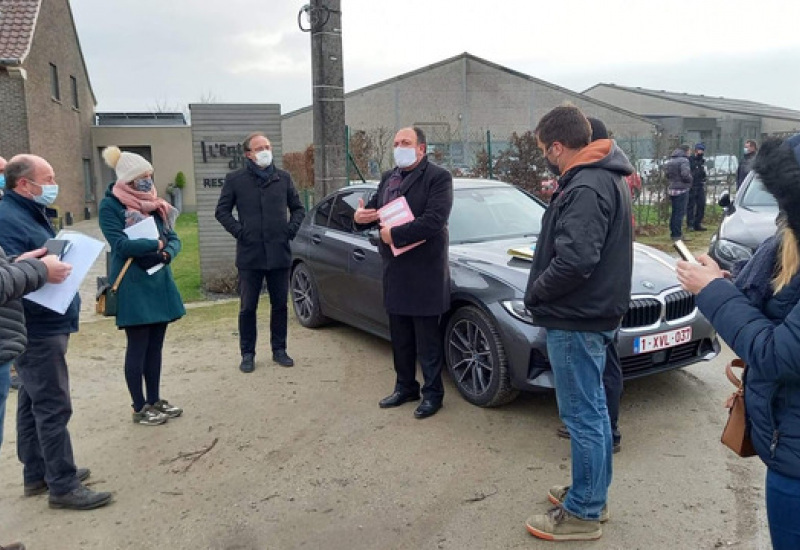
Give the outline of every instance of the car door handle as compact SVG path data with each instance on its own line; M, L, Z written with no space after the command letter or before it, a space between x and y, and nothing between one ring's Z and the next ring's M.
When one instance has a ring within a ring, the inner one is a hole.
M355 249L352 254L353 258L357 261L363 261L366 257L364 250L360 249Z
M311 241L315 244L321 244L319 243L323 240L322 239L321 235L317 234L313 234L311 238Z

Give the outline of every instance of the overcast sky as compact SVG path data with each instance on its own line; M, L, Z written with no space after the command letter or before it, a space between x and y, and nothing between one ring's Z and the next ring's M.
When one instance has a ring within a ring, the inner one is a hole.
M800 0L704 0L683 3L648 0L563 0L544 2L529 0L341 0L346 92L467 52L490 61L576 91L582 91L599 82L750 100L800 110ZM183 110L187 104L210 99L228 103L263 102L281 104L285 113L311 104L310 34L299 31L296 17L305 0L70 0L99 111Z

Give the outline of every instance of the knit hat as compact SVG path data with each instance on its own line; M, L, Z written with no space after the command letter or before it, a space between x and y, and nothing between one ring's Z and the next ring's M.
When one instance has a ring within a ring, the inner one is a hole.
M102 155L107 165L116 171L117 181L130 182L148 172L153 172L153 167L148 161L138 154L127 152L122 152L117 146L111 146L104 149Z
M700 142L695 144L695 150L701 150L705 151L706 148L703 142Z
M780 210L786 213L788 224L796 236L800 236L800 134L783 141L778 138L771 138L765 141L753 164L753 170L758 173L767 191L775 197Z
M587 117L591 127L592 133L591 140L592 142L601 139L608 139L609 135L606 127L603 122L596 118L592 117Z

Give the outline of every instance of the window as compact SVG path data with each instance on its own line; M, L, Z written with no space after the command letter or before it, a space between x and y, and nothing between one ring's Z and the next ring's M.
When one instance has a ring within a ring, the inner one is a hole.
M78 91L77 80L75 76L70 76L71 91L72 99L72 105L75 109L79 109L79 104Z
M327 200L320 204L315 213L314 218L314 224L320 226L327 226L333 202L333 198Z
M358 206L358 200L364 195L360 192L343 192L337 197L331 214L329 228L349 233L354 232L353 223L354 212Z
M83 160L84 192L85 196L85 201L90 202L94 200L94 184L92 174L91 164L91 160L85 157Z
M55 64L50 63L51 87L51 95L53 99L57 100L61 100L58 74L58 70Z

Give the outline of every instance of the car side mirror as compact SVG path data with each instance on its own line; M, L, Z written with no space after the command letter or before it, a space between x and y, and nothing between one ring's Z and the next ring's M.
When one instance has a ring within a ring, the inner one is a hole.
M728 191L724 191L721 195L718 200L718 205L721 207L726 208L726 209L730 207L731 203L730 195Z
M372 228L367 231L367 236L370 244L377 247L380 242L380 234L378 228Z

